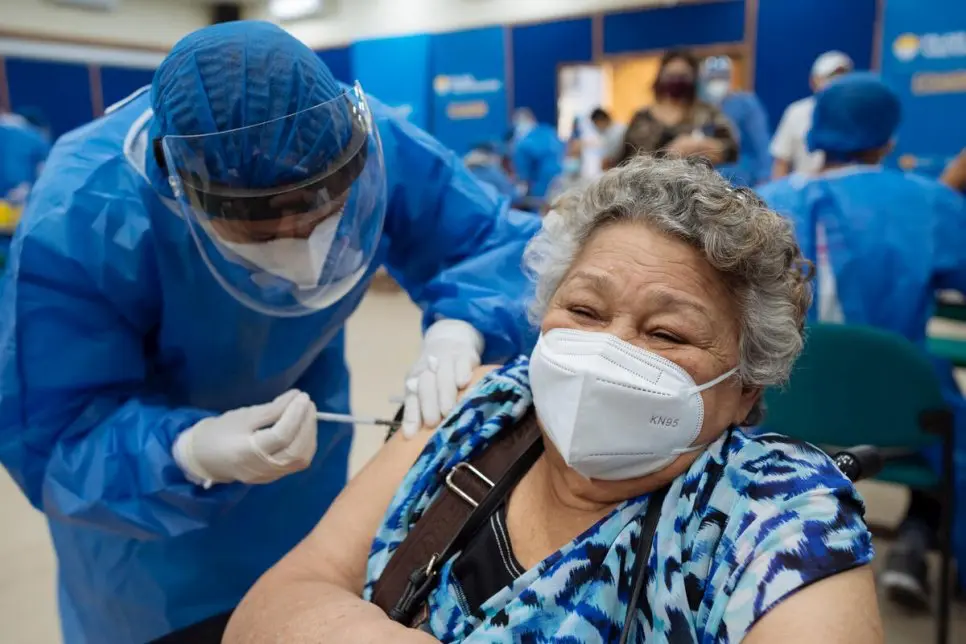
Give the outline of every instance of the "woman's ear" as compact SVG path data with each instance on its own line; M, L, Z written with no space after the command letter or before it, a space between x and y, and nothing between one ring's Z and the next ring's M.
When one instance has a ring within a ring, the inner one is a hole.
M746 424L749 417L763 395L764 389L759 386L743 386L736 411L736 418L732 419L732 424L736 426L741 426Z

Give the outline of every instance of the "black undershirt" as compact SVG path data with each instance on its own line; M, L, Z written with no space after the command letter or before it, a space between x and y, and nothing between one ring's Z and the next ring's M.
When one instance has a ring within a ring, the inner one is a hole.
M525 569L513 555L506 525L506 502L503 502L482 529L473 537L453 565L453 574L463 593L463 599L470 612L476 613L488 599L512 583L524 573Z

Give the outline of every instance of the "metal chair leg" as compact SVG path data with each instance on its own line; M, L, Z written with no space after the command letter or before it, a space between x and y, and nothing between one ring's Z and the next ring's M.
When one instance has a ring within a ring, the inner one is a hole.
M943 501L943 508L941 520L940 541L941 566L936 631L936 644L948 644L949 640L951 600L952 545L953 541L953 516L955 509L955 494L953 448L951 438L948 434L943 443L942 473Z

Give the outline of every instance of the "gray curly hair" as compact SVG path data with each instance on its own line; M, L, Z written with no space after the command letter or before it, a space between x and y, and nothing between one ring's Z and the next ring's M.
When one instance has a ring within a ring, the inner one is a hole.
M733 189L705 160L640 156L609 172L589 186L569 192L559 199L525 252L524 263L535 284L535 298L530 310L533 321L540 324L558 287L583 247L597 230L620 221L639 221L692 245L721 274L740 306L739 375L744 386L769 386L784 383L803 346L805 317L811 303L811 265L803 258L789 221L772 211L749 189ZM760 401L744 424L760 423L762 411Z

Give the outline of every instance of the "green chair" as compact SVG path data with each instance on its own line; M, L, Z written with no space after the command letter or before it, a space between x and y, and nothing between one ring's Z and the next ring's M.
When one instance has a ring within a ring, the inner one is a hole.
M966 367L966 340L958 340L950 338L930 337L927 341L927 348L930 353L936 356L947 360L957 367Z
M766 428L822 447L827 450L861 444L869 444L880 448L886 458L886 465L876 479L939 493L944 505L940 535L942 567L936 630L937 642L944 644L948 641L952 565L953 459L953 415L944 401L939 380L929 359L919 348L900 336L874 328L843 325L818 324L808 330L805 350L797 362L787 388L766 391ZM938 444L942 445L942 475L938 477L919 453L921 449Z

